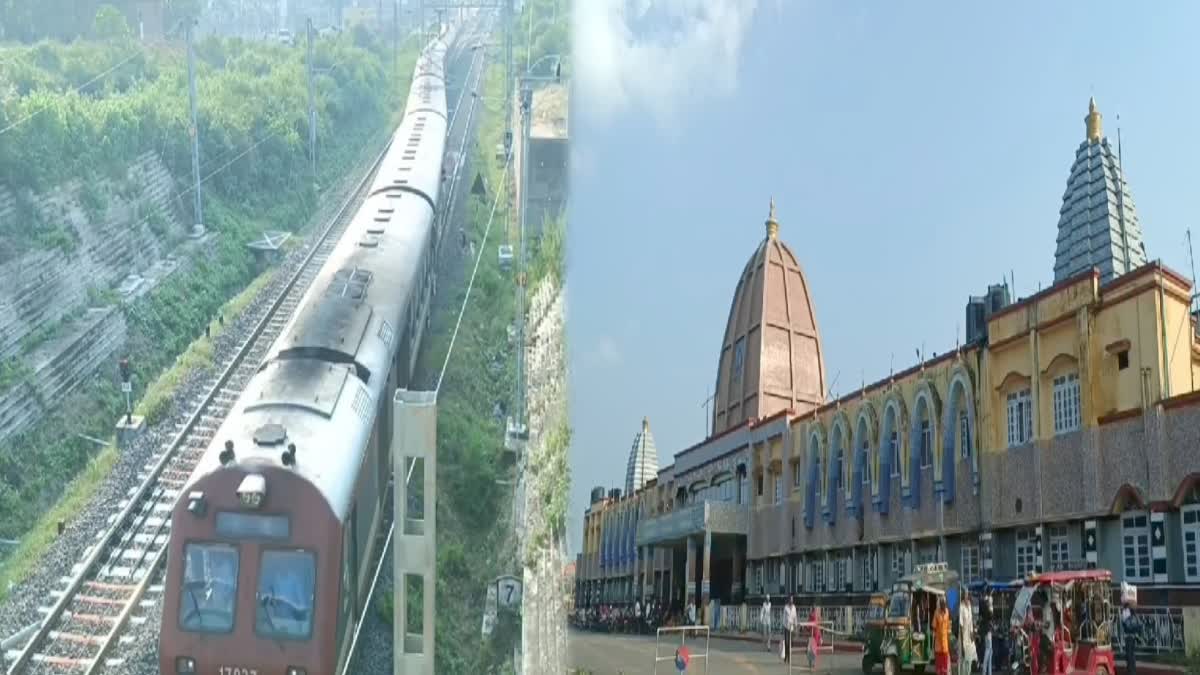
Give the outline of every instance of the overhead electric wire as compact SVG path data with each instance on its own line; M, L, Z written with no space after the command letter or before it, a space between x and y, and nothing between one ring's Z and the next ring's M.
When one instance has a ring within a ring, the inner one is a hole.
M468 305L475 280L483 254L486 250L486 245L481 244L463 302L453 330L449 347L436 384L434 388L435 400L440 392L440 388L445 375L465 311ZM487 241L501 195L505 194L508 190L498 189L488 219L483 238L483 242ZM511 160L511 152L507 155L502 178L507 178Z

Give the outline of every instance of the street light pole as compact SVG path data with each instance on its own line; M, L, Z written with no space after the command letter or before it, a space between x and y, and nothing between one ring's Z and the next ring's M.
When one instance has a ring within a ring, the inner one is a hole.
M317 183L317 173L316 160L317 156L316 139L316 120L314 74L313 53L313 29L311 17L306 22L307 53L306 58L308 105L311 178L314 189Z
M193 38L194 17L190 17L186 20L186 39L187 65L189 85L189 98L191 121L190 133L192 144L192 165L194 177L194 222L196 234L200 233L203 229L203 218L202 209L197 110L197 91L195 73Z

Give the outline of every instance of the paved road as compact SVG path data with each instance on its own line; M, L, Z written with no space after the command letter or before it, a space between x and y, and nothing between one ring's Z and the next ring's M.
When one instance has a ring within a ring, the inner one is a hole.
M637 636L594 633L573 630L570 634L569 664L572 669L590 671L596 675L638 675L654 673L655 638L651 636ZM778 653L770 654L761 643L713 638L710 644L710 662L708 672L712 675L739 674L786 675L788 667L778 659ZM860 656L852 654L824 654L820 663L820 673L830 673L834 675L848 675L859 672ZM705 673L703 660L695 658L696 651L703 651L703 641L698 644L689 639L688 645L694 655L688 673ZM662 675L674 675L676 671L671 660L659 662L657 672ZM676 644L669 646L663 645L661 656L673 657ZM809 671L796 668L793 672L809 675ZM799 654L797 665L804 665L803 656Z

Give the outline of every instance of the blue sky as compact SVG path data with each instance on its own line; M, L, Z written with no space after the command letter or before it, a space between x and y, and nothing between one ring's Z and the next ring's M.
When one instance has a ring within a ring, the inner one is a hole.
M649 417L662 464L706 435L703 403L714 385L718 351L736 278L762 235L770 196L775 198L782 237L798 255L811 289L834 395L887 376L892 358L897 372L915 363L918 347L941 354L962 334L966 298L1013 274L1017 296L1029 295L1051 282L1058 210L1075 149L1083 139L1088 97L1094 94L1112 143L1120 118L1125 166L1150 255L1190 277L1185 229L1200 226L1195 200L1200 174L1200 40L1200 3L1180 1L1142 5L1113 2L885 2L770 0L577 0L574 12L575 89L572 104L572 173L568 258L570 401L573 430L570 538L572 553L580 549L582 513L592 486L623 487L628 452L643 416Z

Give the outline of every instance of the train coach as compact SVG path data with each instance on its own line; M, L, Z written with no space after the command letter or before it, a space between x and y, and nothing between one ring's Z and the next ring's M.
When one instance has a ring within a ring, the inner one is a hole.
M452 34L446 31L424 49L417 62L405 114L362 205L263 362L218 430L172 510L159 649L160 672L166 675L330 675L344 670L350 642L371 585L370 563L379 545L388 481L391 474L392 394L410 379L430 308L438 208L448 124L445 82L446 57Z

